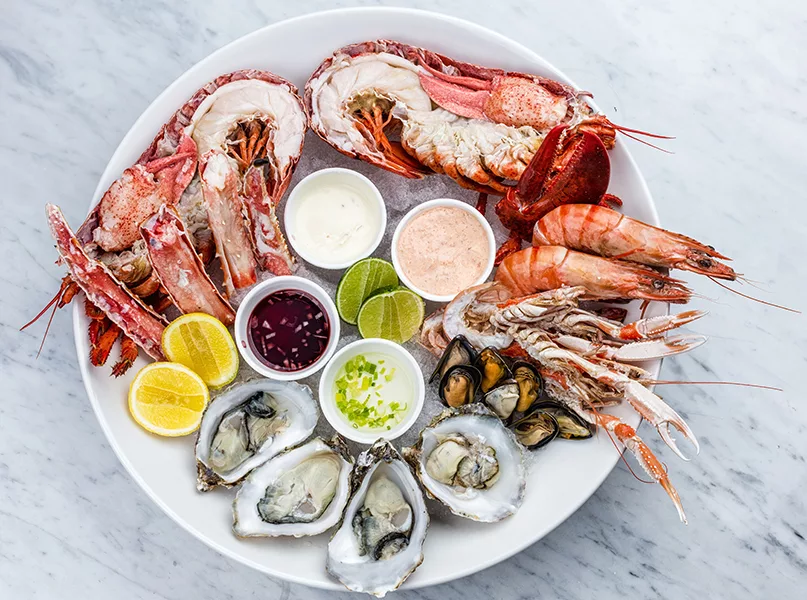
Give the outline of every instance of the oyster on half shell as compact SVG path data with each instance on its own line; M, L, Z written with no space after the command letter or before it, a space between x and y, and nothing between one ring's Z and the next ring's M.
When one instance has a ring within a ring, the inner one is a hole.
M349 479L353 461L341 437L337 435L330 441L317 438L279 455L253 470L242 483L233 502L233 531L239 537L276 536L287 535L297 537L319 534L336 525L342 516L350 491Z
M329 543L326 567L328 572L352 591L363 592L382 597L388 592L397 589L423 561L422 548L429 522L423 494L409 467L389 442L380 440L358 457L351 477L352 493L340 525Z
M298 444L310 436L318 420L318 410L311 391L308 387L292 382L282 382L267 380L257 380L233 386L212 401L205 410L196 443L197 473L197 489L207 491L218 485L230 487L236 484L252 470L286 449Z
M404 454L429 495L444 504L456 515L483 522L499 521L515 513L522 503L526 481L522 449L513 435L495 414L478 402L455 409L448 409L436 417L421 433L418 442L413 446L404 450Z

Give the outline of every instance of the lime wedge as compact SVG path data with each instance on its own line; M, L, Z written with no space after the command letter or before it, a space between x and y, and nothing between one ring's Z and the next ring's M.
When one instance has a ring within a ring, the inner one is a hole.
M345 322L355 325L361 307L365 300L379 290L398 285L398 278L392 264L379 258L367 258L356 263L349 268L340 279L336 292L335 301L339 315Z
M379 293L367 299L361 307L357 318L359 331L363 338L382 338L398 343L404 343L417 333L423 321L425 313L425 305L422 299L408 288L399 288L392 291Z

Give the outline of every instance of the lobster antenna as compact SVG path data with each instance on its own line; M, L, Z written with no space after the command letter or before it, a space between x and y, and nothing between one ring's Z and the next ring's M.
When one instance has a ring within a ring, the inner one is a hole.
M59 303L55 303L52 310L47 323L45 332L42 338L42 340L35 359L38 359L44 346L50 327L57 311L59 307Z
M37 315L31 320L22 326L19 331L23 331L35 322L44 315L44 314L54 303L58 302L62 295L62 290L60 289L57 293Z
M611 125L615 130L620 132L627 137L641 143L668 154L674 154L674 152L667 150L638 137L639 136L643 136L656 139L662 139L666 140L675 139L675 137L656 134L615 124L609 121Z
M618 129L621 133L627 137L650 147L668 154L674 154L674 152L663 148L652 143L630 134L625 132L625 130ZM673 139L668 137L662 136L651 136L654 137L662 137L665 139Z
M800 310L794 309L763 300L746 294L730 287L711 276L706 276L711 280L723 288L731 292L753 301L769 306L780 309L797 314L802 314Z

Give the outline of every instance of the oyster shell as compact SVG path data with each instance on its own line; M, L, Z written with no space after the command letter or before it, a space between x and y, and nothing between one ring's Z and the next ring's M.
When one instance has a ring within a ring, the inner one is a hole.
M349 476L353 462L341 437L337 435L329 443L319 437L279 455L253 470L242 483L233 502L233 532L240 537L279 536L287 535L297 537L319 534L336 525L341 517L349 496L350 488Z
M515 513L522 504L526 482L522 448L513 435L495 414L478 402L455 409L448 409L436 417L421 433L418 442L403 452L429 495L444 504L456 515L483 522L499 521Z
M310 388L296 383L265 380L256 380L233 386L209 404L203 416L196 444L197 472L197 490L207 491L218 485L230 487L236 484L252 470L286 449L298 444L310 436L318 420L318 409Z
M424 496L415 478L399 453L386 440L380 440L358 457L351 478L353 491L340 525L329 543L326 567L329 573L352 591L363 592L382 597L388 592L398 588L423 560L422 548L429 522Z

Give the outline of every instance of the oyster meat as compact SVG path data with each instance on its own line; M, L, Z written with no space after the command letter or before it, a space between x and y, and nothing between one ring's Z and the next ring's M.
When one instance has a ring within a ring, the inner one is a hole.
M232 486L245 477L250 471L286 449L298 444L310 436L318 420L318 410L310 389L297 383L259 380L233 386L210 403L203 416L196 444L197 470L198 474L197 487L200 491L206 491L218 485Z
M351 476L353 492L344 514L342 522L328 545L327 571L352 591L363 592L382 597L388 592L398 588L423 560L422 548L429 522L423 494L408 466L397 451L386 440L380 440L359 456Z
M240 537L288 535L298 537L319 534L336 525L343 513L350 492L349 477L353 461L348 453L343 440L338 435L329 442L316 438L299 447L286 451L253 470L243 482L233 503L233 531Z
M456 515L483 522L499 521L515 513L522 503L526 481L522 449L511 432L506 428L498 417L483 405L477 403L443 411L421 433L418 442L403 452L429 495L444 504Z

